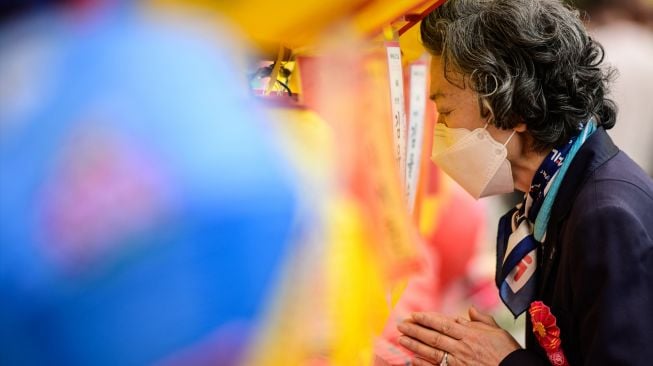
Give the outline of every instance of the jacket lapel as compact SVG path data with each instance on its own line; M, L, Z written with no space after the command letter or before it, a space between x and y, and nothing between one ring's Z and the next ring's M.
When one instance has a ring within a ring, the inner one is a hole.
M594 172L599 167L616 155L619 151L603 128L599 128L583 145L574 158L568 170L564 176L551 211L551 219L547 228L547 236L540 254L542 258L539 285L539 294L541 297L549 282L552 273L556 272L558 254L561 250L559 232L576 198L586 181Z

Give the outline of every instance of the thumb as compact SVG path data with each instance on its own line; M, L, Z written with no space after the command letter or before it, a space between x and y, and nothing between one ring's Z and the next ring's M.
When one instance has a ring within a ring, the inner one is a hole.
M477 310L473 305L469 309L469 316L471 321L477 321L494 327L498 327L498 325L492 316L489 315L481 312Z

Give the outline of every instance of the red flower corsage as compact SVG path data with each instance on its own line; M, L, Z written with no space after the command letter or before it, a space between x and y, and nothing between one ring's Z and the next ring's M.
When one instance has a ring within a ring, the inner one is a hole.
M529 311L533 328L533 332L540 345L545 351L552 365L559 366L570 366L562 350L560 336L560 330L556 324L556 318L551 312L549 307L540 301L533 301L530 306Z

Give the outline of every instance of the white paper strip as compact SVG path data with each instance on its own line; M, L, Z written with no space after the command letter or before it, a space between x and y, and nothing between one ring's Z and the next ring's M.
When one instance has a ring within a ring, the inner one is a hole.
M410 86L408 126L409 125L406 164L406 192L409 211L412 213L414 209L417 189L419 180L424 131L424 122L427 98L427 66L421 62L410 66Z
M394 142L395 157L398 164L402 186L405 187L406 153L406 119L404 95L403 73L401 57L401 51L399 46L393 44L387 46L391 102L392 119L392 127Z

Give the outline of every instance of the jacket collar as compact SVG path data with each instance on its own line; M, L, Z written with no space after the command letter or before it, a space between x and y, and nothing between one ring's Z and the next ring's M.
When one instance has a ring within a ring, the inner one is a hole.
M581 147L572 162L562 181L551 212L551 217L559 222L565 217L584 183L594 172L598 168L617 154L619 150L603 128L598 128Z
M586 180L602 165L616 155L619 151L603 128L598 128L582 146L574 158L562 181L551 212L551 219L547 228L548 233L557 232L561 223L565 220L575 200ZM542 274L538 279L539 296L542 296L548 285L551 273L557 265L556 255L560 243L555 239L552 244L541 247L541 256Z

